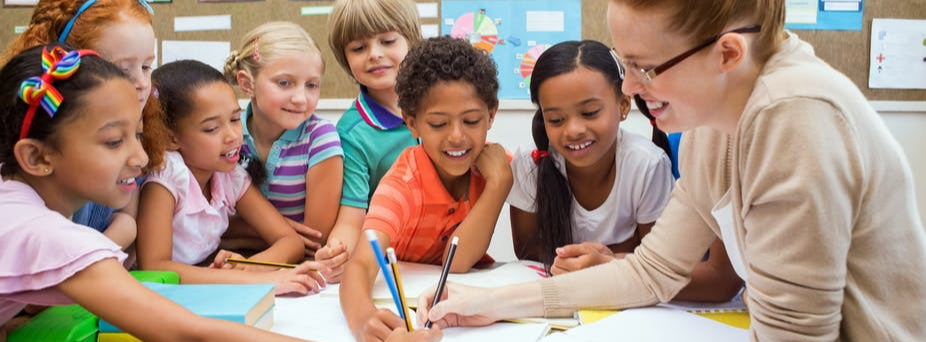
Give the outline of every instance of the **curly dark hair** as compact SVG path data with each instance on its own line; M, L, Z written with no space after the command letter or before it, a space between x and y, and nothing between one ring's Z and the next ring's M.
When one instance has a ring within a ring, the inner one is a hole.
M421 100L426 97L430 89L439 82L456 81L464 81L473 85L478 95L486 104L488 108L495 109L498 105L498 99L497 94L499 87L496 64L486 53L471 46L467 41L447 36L426 39L410 50L401 65L397 79L396 87L399 98L399 106L403 111L405 115L415 116Z

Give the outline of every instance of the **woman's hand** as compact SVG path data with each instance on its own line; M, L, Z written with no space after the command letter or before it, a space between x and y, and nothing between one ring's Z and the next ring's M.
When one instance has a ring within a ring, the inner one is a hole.
M501 319L493 315L495 305L502 304L489 299L491 296L486 295L488 289L447 282L441 295L441 300L436 306L431 307L436 289L436 285L431 287L419 296L417 311L418 326L424 327L427 320L431 320L433 324L443 328L459 326L483 326L491 324Z

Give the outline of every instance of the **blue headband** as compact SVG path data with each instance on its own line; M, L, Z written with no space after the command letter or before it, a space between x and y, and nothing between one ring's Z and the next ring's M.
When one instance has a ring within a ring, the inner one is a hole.
M66 40L78 17L84 12L93 4L98 0L89 0L82 5L74 15L68 22L65 27L58 39L58 43L64 43ZM147 0L137 0L149 13L153 15L154 11L152 7L147 3Z

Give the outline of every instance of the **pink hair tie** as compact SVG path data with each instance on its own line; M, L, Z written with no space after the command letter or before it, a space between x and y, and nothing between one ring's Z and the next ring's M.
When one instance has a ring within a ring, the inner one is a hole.
M257 62L260 58L259 49L259 38L256 38L255 41L254 51L252 55L252 59Z
M535 163L539 163L542 158L547 157L549 156L549 152L545 151L537 150L536 149L531 152L531 156L533 160Z

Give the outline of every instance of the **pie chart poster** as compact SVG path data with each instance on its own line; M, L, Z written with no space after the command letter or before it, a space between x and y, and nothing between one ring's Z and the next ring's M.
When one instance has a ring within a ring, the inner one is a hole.
M529 99L530 76L536 60L545 49L557 43L564 41L581 39L581 0L492 0L480 1L442 0L441 5L441 14L442 34L468 40L472 45L489 53L498 66L500 87L499 98L506 99Z

